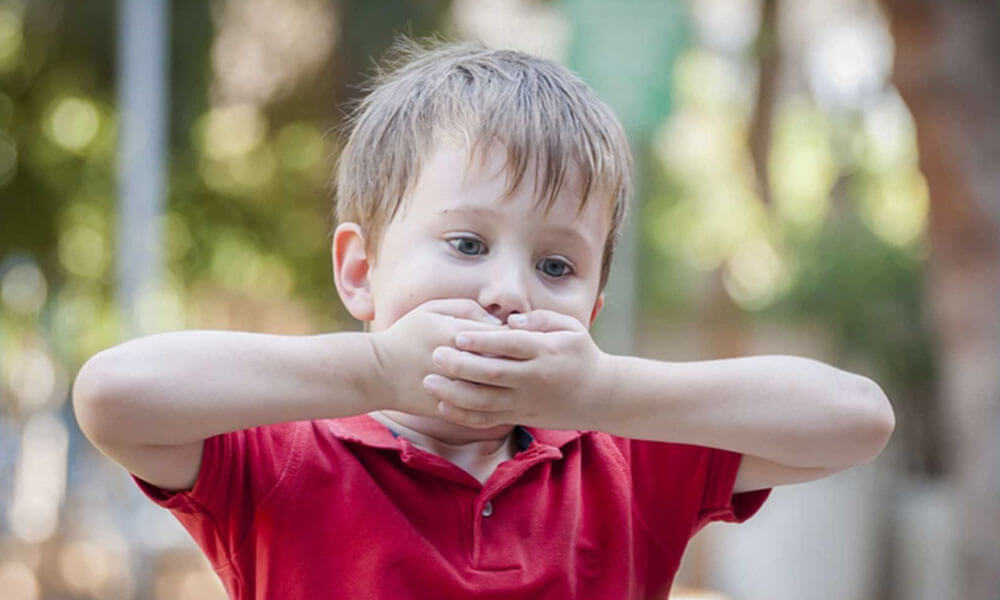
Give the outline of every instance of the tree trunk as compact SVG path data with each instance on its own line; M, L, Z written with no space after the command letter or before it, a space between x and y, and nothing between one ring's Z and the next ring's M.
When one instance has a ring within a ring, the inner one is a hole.
M1000 598L1000 363L1000 176L1000 8L994 1L884 0L896 46L894 81L915 118L921 167L930 187L930 253L926 291L941 360L939 393L952 450L948 471L955 487L960 589L956 598Z

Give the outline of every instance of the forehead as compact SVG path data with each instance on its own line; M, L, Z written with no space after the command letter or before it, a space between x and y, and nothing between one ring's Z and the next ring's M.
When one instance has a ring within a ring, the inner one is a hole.
M602 244L610 226L610 199L599 193L592 193L585 206L581 206L582 202L579 177L575 170L569 170L554 201L547 209L545 201L539 197L536 165L530 162L518 187L509 197L505 197L510 176L505 149L501 143L484 144L481 151L472 155L465 145L450 141L442 141L435 145L423 164L405 209L420 219L462 217L494 220L503 219L514 221L526 228L541 227L581 237L585 241Z

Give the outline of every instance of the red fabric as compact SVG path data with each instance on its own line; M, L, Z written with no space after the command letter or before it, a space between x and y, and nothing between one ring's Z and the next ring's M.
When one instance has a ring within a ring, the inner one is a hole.
M229 433L206 439L199 478L191 491L170 493L132 476L148 498L171 511L202 548L233 599L324 598L400 599L405 598L495 599L504 598L666 598L688 539L710 521L743 522L759 510L771 489L731 495L741 454L698 446L631 440L602 433L518 428L522 450L500 466L484 485L452 463L412 445L366 414L340 419L285 423ZM482 516L488 500L493 514Z

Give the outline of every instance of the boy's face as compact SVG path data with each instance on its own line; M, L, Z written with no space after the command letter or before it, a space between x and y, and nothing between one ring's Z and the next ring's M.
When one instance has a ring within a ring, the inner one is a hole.
M533 168L531 164L514 196L501 201L506 184L505 149L497 143L490 147L483 160L468 161L466 148L442 142L427 159L409 200L385 229L374 265L368 271L371 314L354 314L358 319L371 320L370 332L382 331L420 304L432 299L470 298L505 323L509 314L545 309L573 316L589 328L603 305L603 295L597 296L604 245L610 226L610 212L606 198L592 197L578 216L577 182L569 176L547 215L543 202L536 207Z

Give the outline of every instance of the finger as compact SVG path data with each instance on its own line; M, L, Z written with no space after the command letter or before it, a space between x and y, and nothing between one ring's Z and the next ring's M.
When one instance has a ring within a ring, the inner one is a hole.
M509 411L512 403L506 388L477 384L461 380L456 380L437 374L429 374L423 379L424 388L439 400L443 400L460 409L477 412L496 413Z
M440 346L433 351L432 358L433 363L440 368L442 373L454 379L458 379L495 386L508 387L518 376L522 362L503 358L488 357L473 353L463 351L447 346Z
M477 301L467 298L447 298L432 300L425 302L422 306L424 310L448 316L499 325L502 321L488 312Z
M506 330L497 330L495 331L464 331L455 336L455 344L458 349L483 355L495 355L503 358L525 360L535 358L538 354L537 346L538 342L537 337L543 335L537 332Z
M567 330L572 331L582 330L586 331L586 327L573 316L545 309L537 309L527 313L516 315L508 315L507 325L514 329L527 330L543 332Z

